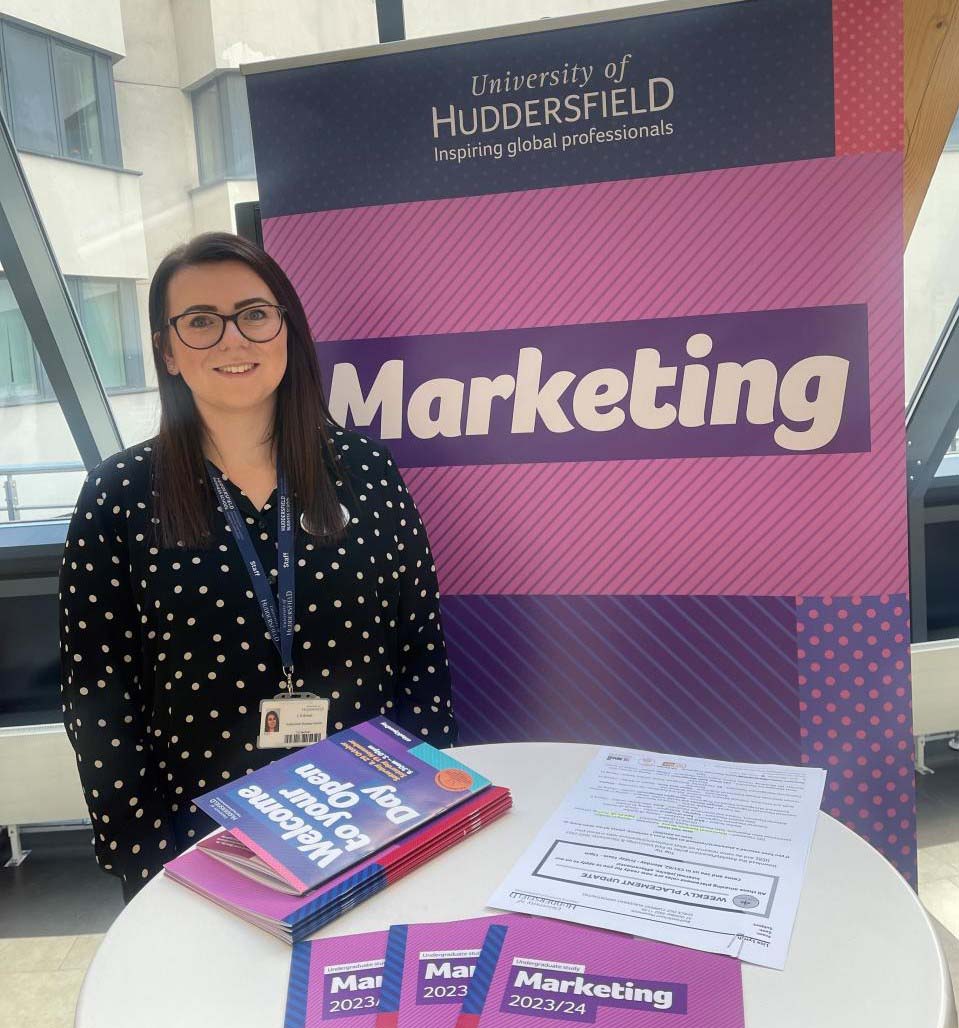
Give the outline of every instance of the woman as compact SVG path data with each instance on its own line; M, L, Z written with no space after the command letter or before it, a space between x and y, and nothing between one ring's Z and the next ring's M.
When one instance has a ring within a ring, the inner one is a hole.
M161 408L159 435L112 457L90 473L82 489L68 535L60 580L63 712L94 826L96 855L103 869L121 878L127 899L168 860L214 826L190 800L285 753L276 746L304 743L383 713L438 747L453 744L455 731L435 572L422 522L384 445L335 426L328 413L305 313L287 277L268 255L239 237L214 233L198 237L165 257L151 283L149 309ZM261 714L286 702L304 712L305 729L290 737L260 732Z

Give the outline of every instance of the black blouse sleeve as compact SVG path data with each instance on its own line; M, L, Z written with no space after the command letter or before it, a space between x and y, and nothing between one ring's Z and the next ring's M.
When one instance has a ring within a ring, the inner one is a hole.
M78 770L94 828L96 858L103 869L121 878L129 895L174 855L173 835L167 820L169 805L163 800L149 738L149 704L141 687L140 611L131 588L131 568L126 535L127 504L122 454L92 472L84 484L69 529L60 576L61 687L65 727L76 754Z
M397 633L399 656L396 721L433 745L442 748L455 745L457 732L452 707L451 678L440 612L440 598L436 571L426 532L415 504L392 458L387 458L382 485L387 494L386 505L393 515L395 548L393 574L398 583Z

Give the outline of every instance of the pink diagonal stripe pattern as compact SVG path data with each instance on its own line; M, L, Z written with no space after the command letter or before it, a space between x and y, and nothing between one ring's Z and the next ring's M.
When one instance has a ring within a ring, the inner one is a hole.
M901 156L884 153L684 175L275 218L264 225L268 248L292 275L318 341L440 334L475 331L859 303L868 305L872 453L409 469L405 475L427 525L445 594L612 594L841 595L906 591L906 515L900 492L904 466L901 253Z

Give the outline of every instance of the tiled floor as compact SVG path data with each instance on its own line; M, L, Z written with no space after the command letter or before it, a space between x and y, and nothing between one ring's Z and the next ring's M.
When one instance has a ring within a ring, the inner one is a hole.
M0 939L0 1024L8 1028L70 1028L79 991L87 968L102 938L102 934Z
M919 896L939 928L944 951L951 971L959 1005L959 754L941 741L927 746L927 762L936 772L932 775L917 776Z
M947 963L951 972L957 1008L959 1008L959 938L947 929L935 914L934 908L925 896L923 887L920 885L920 896L932 917L933 922L937 928Z
M79 832L28 836L33 853L20 870L0 870L0 1028L71 1028L76 1000L87 968L105 932L123 906L118 884L97 870L87 834ZM959 754L939 744L930 747L926 758L937 774L917 778L919 821L919 893L938 928L954 982L959 983ZM9 854L0 843L0 865Z
M927 908L953 935L959 936L959 842L938 845L919 850L920 897Z
M84 975L102 937L123 906L119 884L100 872L94 861L89 831L71 831L25 834L24 845L32 852L20 869L1 868L10 854L7 841L0 842L0 1027L5 1028L70 1028L73 1024L73 1014Z

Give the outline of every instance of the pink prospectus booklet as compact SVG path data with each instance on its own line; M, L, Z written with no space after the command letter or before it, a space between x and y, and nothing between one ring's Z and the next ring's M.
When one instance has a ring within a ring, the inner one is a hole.
M442 841L444 831L462 826L458 838L450 840L450 845L480 827L486 807L508 799L508 790L494 787L469 799L459 806L349 869L325 885L302 896L295 896L280 892L249 878L207 855L201 847L180 855L166 865L176 875L208 895L261 917L296 927L307 920L318 907L330 902L351 886L378 879L380 887L388 885L395 879L406 861L420 852L425 854L435 842Z
M313 1028L331 1022L341 1028L373 1028L381 990L387 932L375 932L297 943L293 948L284 1028Z
M610 1028L745 1028L740 961L730 958L551 920L504 915L490 927L455 1028L531 1028L538 1024L587 1024Z
M506 921L506 915L447 922L392 925L388 934L381 1000L376 1028L454 1028L459 1013L490 925Z
M489 780L385 718L380 716L339 732L318 743L291 754L194 798L196 805L249 847L275 874L301 894L330 881L417 828L425 826L490 786Z

